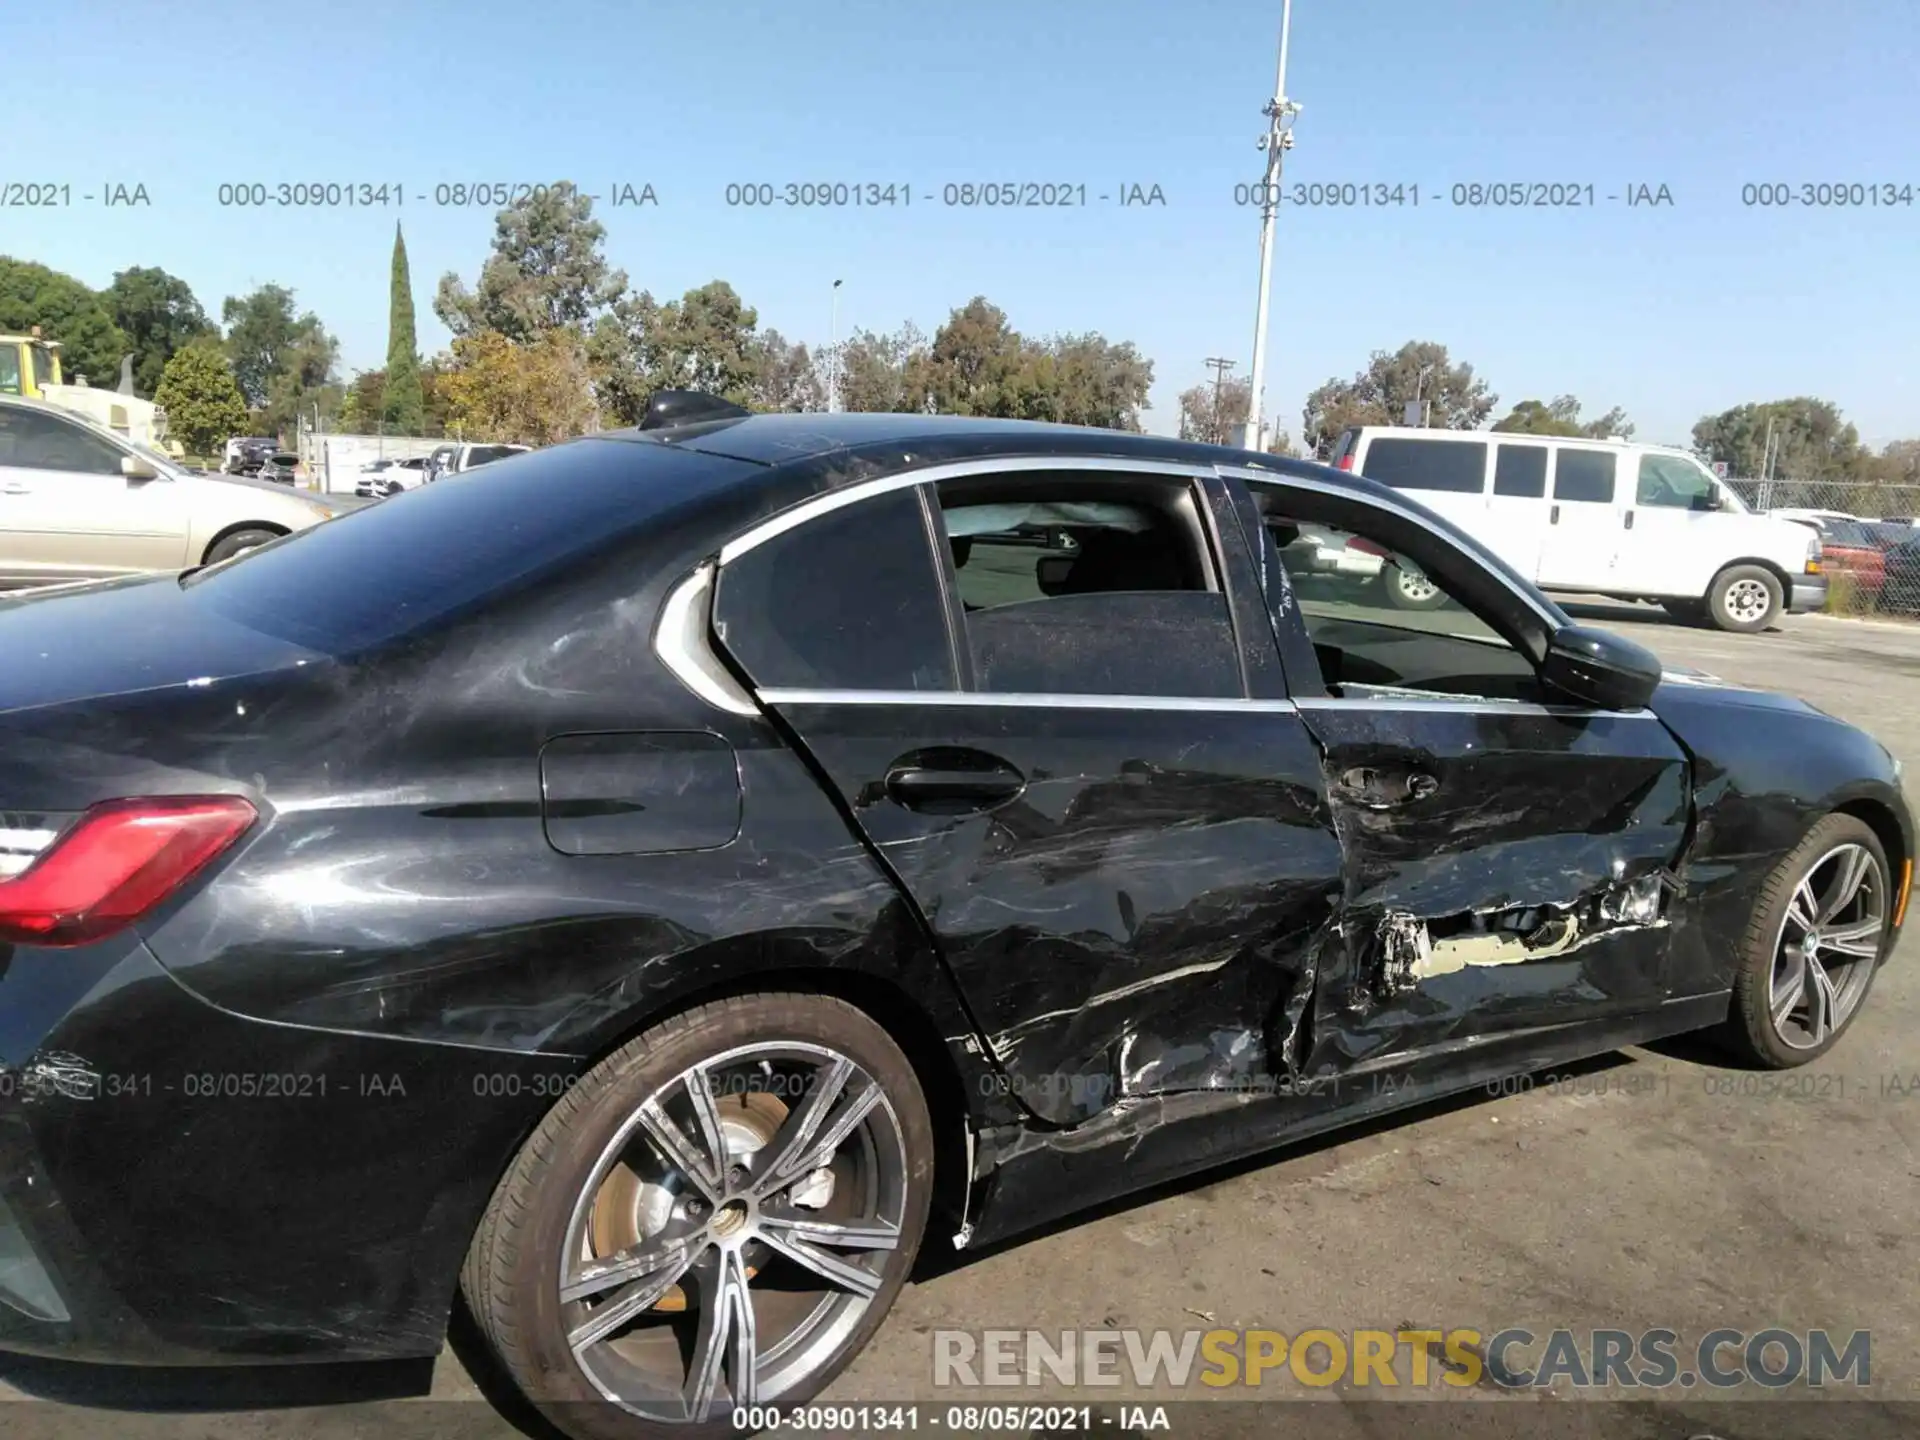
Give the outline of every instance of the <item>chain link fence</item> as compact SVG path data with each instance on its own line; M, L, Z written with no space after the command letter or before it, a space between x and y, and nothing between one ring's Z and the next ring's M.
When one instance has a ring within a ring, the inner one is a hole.
M1774 478L1769 480L1729 478L1725 482L1755 511L1779 513L1816 525L1821 531L1830 586L1827 611L1839 614L1920 617L1920 495L1920 484Z

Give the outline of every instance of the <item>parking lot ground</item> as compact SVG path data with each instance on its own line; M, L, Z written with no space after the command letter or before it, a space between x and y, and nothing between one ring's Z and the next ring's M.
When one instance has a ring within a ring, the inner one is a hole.
M872 1346L833 1387L829 1400L982 1405L1049 1401L1108 1405L1137 1392L1044 1386L957 1391L934 1386L935 1329L1334 1329L1605 1329L1678 1331L1681 1354L1712 1329L1871 1332L1871 1384L1817 1407L1744 1404L1761 1390L1670 1389L1660 1415L1552 1404L1495 1433L1487 1411L1447 1403L1416 1430L1341 1385L1315 1392L1276 1370L1259 1392L1223 1388L1168 1412L1174 1435L1318 1435L1873 1436L1913 1433L1920 1406L1920 1244L1913 1219L1920 1190L1920 947L1910 940L1881 974L1864 1012L1832 1055L1782 1079L1727 1068L1713 1053L1683 1042L1608 1056L1565 1077L1441 1104L1232 1168L982 1254L955 1256L939 1237ZM275 1377L136 1376L1 1360L0 1433L23 1440L371 1436L471 1440L512 1434L450 1351L431 1369ZM1766 635L1740 636L1678 626L1650 607L1574 602L1577 618L1622 629L1676 664L1799 695L1875 734L1908 763L1920 760L1920 626L1791 616ZM1256 1396L1292 1404L1283 1412L1216 1403Z

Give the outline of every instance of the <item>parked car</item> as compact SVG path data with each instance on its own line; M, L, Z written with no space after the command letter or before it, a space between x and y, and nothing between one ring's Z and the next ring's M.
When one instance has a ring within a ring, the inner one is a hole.
M383 458L373 461L362 467L355 484L355 495L365 498L383 498L426 482L428 461L424 456L398 459Z
M253 479L193 473L159 452L130 441L89 420L50 404L0 396L0 587L50 584L213 563L330 517L336 512L323 503L289 493L285 486Z
M500 1371L568 1435L609 1440L685 1419L758 1427L751 1405L808 1401L872 1338L927 1241L969 1248L1350 1121L1676 1033L1706 1029L1750 1066L1794 1068L1828 1053L1859 1013L1904 921L1915 835L1896 760L1869 735L1798 701L1668 671L1640 645L1573 621L1490 548L1406 493L1326 466L1118 431L924 415L755 415L687 394L657 398L643 428L562 443L186 576L79 589L1 606L0 695L0 804L9 816L0 912L15 1085L0 1089L0 1346L129 1362L432 1357L460 1290ZM1336 529L1431 577L1446 606L1399 616L1358 585L1296 602L1280 541ZM1590 1205L1638 1203L1619 1176L1539 1177Z
M450 443L436 448L428 458L426 479L430 481L452 474L463 473L482 465L517 454L527 453L530 447L513 444L458 444Z
M1818 529L1829 522L1860 522L1864 518L1847 512L1814 508L1786 507L1771 509L1763 512L1774 518L1812 524Z
M257 478L279 484L291 486L295 481L300 458L294 453L279 452L267 456L257 472Z
M1885 556L1892 543L1877 533L1897 528L1862 522L1828 520L1821 525L1823 570L1830 576L1844 573L1857 591L1869 600L1881 590L1885 576Z
M1882 584L1877 597L1877 608L1886 612L1900 614L1920 614L1920 537L1891 546L1884 552Z
M279 441L274 437L237 437L227 442L222 468L228 474L256 474L269 457L280 450Z
M1751 513L1735 492L1685 450L1632 443L1497 433L1366 426L1347 429L1335 453L1335 465L1408 492L1482 541L1518 571L1545 589L1658 601L1678 618L1736 631L1762 631L1781 613L1820 610L1827 598L1818 535L1785 519Z

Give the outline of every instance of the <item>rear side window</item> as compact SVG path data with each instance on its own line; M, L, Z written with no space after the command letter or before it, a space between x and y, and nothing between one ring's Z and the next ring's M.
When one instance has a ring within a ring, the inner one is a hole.
M1528 498L1539 498L1545 495L1548 452L1545 446L1502 443L1496 447L1495 495Z
M526 464L485 468L460 485L418 487L388 502L359 509L180 579L195 601L236 622L324 653L343 655L413 634L537 578L558 572L748 468L742 463L647 442L583 439L536 453Z
M1488 446L1483 442L1429 440L1383 437L1372 440L1361 467L1363 475L1397 489L1479 493L1484 489Z
M957 689L944 596L917 488L887 492L832 511L778 535L728 562L721 570L713 611L718 637L760 688L938 691Z
M1086 694L1239 699L1244 689L1226 596L1213 581L1213 569L1190 490L1182 483L1060 481L1037 475L996 491L961 485L942 492L942 511L977 692L1028 694Z
M1614 452L1562 447L1558 452L1554 483L1554 499L1581 502L1611 503L1614 497L1615 475L1617 456Z

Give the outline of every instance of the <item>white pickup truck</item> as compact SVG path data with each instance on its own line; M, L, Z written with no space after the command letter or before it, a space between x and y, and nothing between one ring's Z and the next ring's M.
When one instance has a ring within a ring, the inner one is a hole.
M428 457L425 477L428 482L452 474L457 474L515 454L526 453L531 447L514 444L463 444L449 443L436 448Z

